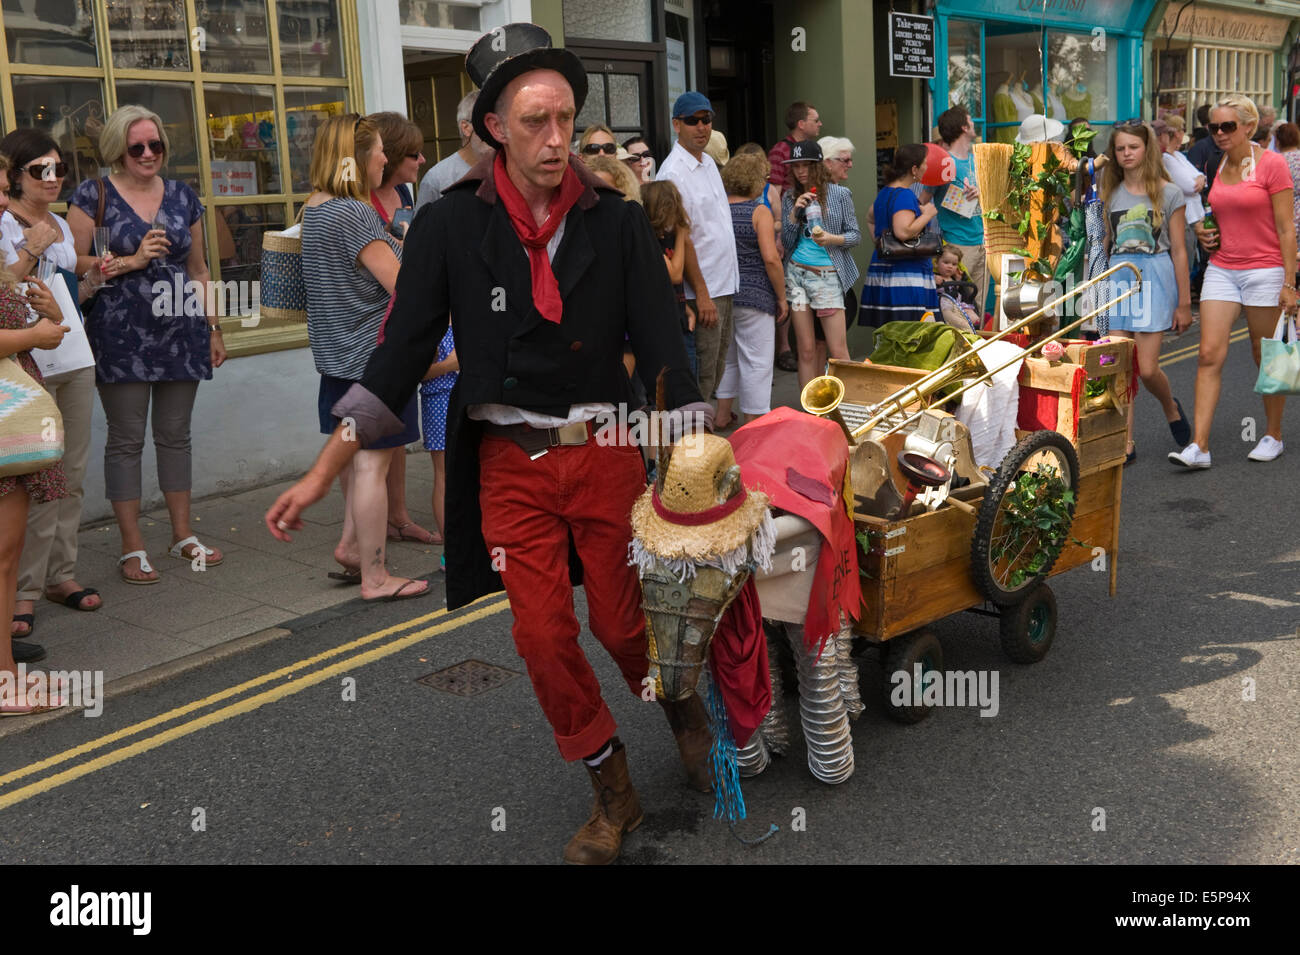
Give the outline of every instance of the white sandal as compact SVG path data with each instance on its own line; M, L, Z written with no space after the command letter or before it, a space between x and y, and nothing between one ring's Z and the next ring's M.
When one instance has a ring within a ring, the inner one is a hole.
M183 550L192 545L204 554L205 562L207 566L216 566L223 562L224 556L216 561L205 560L216 552L214 549L201 544L196 535L192 535L170 547L169 555L187 562L192 562L197 553L186 556Z
M125 554L119 558L119 568L122 568L127 561L133 558L138 558L140 562L140 569L142 573L154 573L155 570L148 561L147 551L139 550ZM127 576L123 570L120 575L126 583L136 585L149 585L156 584L160 581L160 577L146 578L134 578Z

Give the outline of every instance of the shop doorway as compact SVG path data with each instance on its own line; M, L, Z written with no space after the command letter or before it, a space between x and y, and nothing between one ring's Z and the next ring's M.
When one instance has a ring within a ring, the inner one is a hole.
M404 70L406 85L408 116L420 129L424 137L423 151L429 168L460 148L461 140L456 115L459 102L475 86L463 69L464 55L447 56L407 63Z
M705 34L708 46L706 91L716 110L714 127L725 135L731 152L746 142L756 142L768 148L786 133L779 120L785 106L774 104L773 10L770 3L750 0L712 0L704 6Z
M616 141L620 143L634 136L644 137L656 151L656 158L661 159L657 137L659 132L654 118L651 82L652 64L645 60L583 55L581 59L588 76L588 94L582 109L575 121L574 132L576 138L589 125L604 124L613 131Z

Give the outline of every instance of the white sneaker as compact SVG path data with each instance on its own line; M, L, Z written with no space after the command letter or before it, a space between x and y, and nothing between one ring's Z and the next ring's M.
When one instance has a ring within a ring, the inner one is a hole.
M1284 450L1284 443L1266 434L1258 443L1254 449L1248 456L1248 460L1264 462L1276 459Z
M1191 443L1182 452L1170 452L1167 459L1172 463L1191 469L1207 469L1211 467L1211 456L1209 452L1202 451L1197 444Z

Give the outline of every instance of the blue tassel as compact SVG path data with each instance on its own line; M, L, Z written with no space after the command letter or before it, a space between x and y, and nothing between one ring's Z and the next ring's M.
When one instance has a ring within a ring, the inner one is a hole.
M727 715L721 692L714 679L710 679L706 701L713 741L711 748L711 772L715 797L714 819L725 817L732 823L746 818L746 808L741 790L736 746L729 727Z

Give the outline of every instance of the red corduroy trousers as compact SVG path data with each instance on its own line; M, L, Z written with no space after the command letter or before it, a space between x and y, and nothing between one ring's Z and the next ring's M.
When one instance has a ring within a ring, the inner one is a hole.
M626 444L602 446L593 438L584 446L557 446L535 460L511 440L485 436L480 447L480 497L483 535L504 583L514 617L513 638L564 759L572 761L592 754L617 731L615 721L601 696L599 683L578 641L580 626L575 614L569 574L569 535L582 562L590 629L618 665L630 690L639 697L648 668L646 631L637 571L628 564L631 507L647 483L640 450Z

